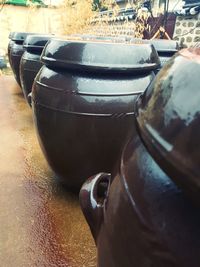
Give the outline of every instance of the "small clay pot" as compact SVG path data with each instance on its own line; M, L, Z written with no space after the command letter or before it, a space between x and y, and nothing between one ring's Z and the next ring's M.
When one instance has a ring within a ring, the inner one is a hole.
M152 266L165 267L198 267L200 260L199 250L200 246L200 207L197 199L199 195L200 153L199 147L200 121L199 91L197 86L200 82L200 49L181 50L176 56L171 59L159 73L153 83L137 101L133 132L132 136L124 149L120 162L116 168L116 172L112 176L108 173L101 173L90 178L83 186L80 192L80 200L82 209L97 245L98 253L98 267L131 267L135 266L140 267ZM193 193L198 192L197 198L193 200Z
M43 64L42 63L40 59L41 54L43 49L46 44L53 36L54 35L30 35L26 37L26 38L23 45L25 51L24 52L21 59L20 66L20 79L23 93L25 98L27 102L31 105L30 101L30 97L27 96L31 93L33 82L36 76Z
M20 61L22 56L24 52L23 43L25 39L28 35L34 34L35 33L21 32L14 32L12 35L10 43L8 46L9 51L10 63L15 78L18 84L21 86L19 71Z
M79 188L87 177L101 170L111 171L119 157L124 143L132 130L133 124L133 106L136 98L140 93L144 91L154 77L153 71L157 68L159 61L158 56L154 48L150 44L138 45L130 45L118 43L71 41L52 39L45 48L42 55L42 61L44 65L37 76L32 91L33 99L32 103L34 115L34 119L42 149L50 165L61 181L71 188Z

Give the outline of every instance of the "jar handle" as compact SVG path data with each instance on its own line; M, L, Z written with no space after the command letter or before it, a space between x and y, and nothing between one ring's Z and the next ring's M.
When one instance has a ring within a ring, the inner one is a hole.
M93 176L88 179L83 185L80 191L79 197L82 210L85 217L90 227L95 242L97 242L98 235L103 219L103 213L109 190L110 186L111 176L111 174L107 173L100 173L98 174Z

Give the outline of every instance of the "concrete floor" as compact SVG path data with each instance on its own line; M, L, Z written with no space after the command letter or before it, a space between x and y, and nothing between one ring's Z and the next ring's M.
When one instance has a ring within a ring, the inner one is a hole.
M5 267L49 267L53 266L72 267L85 267L96 266L96 249L88 227L84 219L80 209L77 197L67 192L62 187L55 179L53 174L45 160L38 144L37 139L33 125L31 109L25 102L20 89L12 76L0 76L0 206L0 266Z

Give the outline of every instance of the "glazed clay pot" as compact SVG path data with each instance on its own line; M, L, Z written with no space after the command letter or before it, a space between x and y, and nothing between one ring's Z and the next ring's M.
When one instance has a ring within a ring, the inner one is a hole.
M13 46L14 42L12 39L12 35L13 36L15 32L10 32L9 36L8 37L10 40L8 44L8 57L10 65L11 65L10 54L11 47Z
M155 48L158 53L160 59L161 65L160 69L161 68L162 68L167 61L180 49L177 41L170 40L158 39L152 39L154 40L150 40L150 43L154 45Z
M136 106L136 119L132 122L135 124L133 136L125 147L118 167L112 183L110 173L101 173L90 178L83 186L80 193L80 199L83 212L89 224L98 248L98 267L142 267L146 266L167 267L198 267L200 260L199 250L200 246L200 205L190 197L194 191L189 189L199 188L199 183L193 174L200 175L199 165L200 153L199 147L200 115L200 108L199 104L200 96L199 91L196 85L200 83L200 56L194 51L185 50L179 53L162 69L153 83L139 99ZM195 96L193 100L190 96Z
M12 36L11 42L9 45L10 53L9 51L10 59L10 64L16 80L19 85L21 86L20 79L19 71L20 61L22 56L24 52L23 43L26 37L29 35L33 34L34 33L20 32L14 32Z
M159 56L161 64L158 70L157 69L157 73L164 65L180 48L178 42L173 40L157 39L148 40L144 39L132 39L131 42L137 43L148 43L153 44Z
M25 40L23 46L25 51L22 56L20 63L20 79L23 93L26 100L29 104L30 106L30 97L27 96L31 93L33 82L38 72L42 66L43 65L41 61L40 62L40 57L43 49L46 44L53 36L54 35L29 35Z
M44 65L36 77L32 91L33 97L32 103L34 114L34 119L42 149L50 165L62 182L72 188L79 188L88 176L94 174L102 169L110 172L119 156L124 143L127 137L132 130L133 109L133 105L137 95L144 91L154 76L152 70L156 69L159 62L157 54L152 45L129 45L113 43L70 41L52 39L45 48L42 55L42 60Z
M159 77L161 81L166 80L160 84L156 84L146 92L142 98L138 102L137 120L140 128L141 135L152 154L157 160L162 167L175 182L191 196L199 199L200 187L200 152L199 148L200 120L200 111L199 102L200 96L198 84L200 83L200 48L192 49L182 49L175 58L166 67ZM168 90L164 90L167 86Z

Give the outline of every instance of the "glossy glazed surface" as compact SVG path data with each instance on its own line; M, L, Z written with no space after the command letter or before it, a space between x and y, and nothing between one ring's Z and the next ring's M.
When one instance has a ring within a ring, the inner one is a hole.
M20 61L24 51L23 44L23 43L25 39L28 35L33 35L37 33L21 32L14 32L12 33L11 34L11 40L8 46L8 52L10 64L16 80L19 85L21 86L20 77L20 69L19 71L20 65Z
M42 66L43 65L40 59L41 54L43 49L47 42L51 39L53 35L28 35L23 44L24 49L25 51L22 56L20 63L20 79L23 93L27 102L31 105L30 100L29 96L28 98L29 93L31 93L34 80L38 72Z
M156 69L160 63L158 59L157 54L153 46L149 44L131 44L107 42L83 41L71 41L56 39L52 39L48 44L42 55L42 60L46 65L56 67L63 68L67 68L79 70L83 71L100 72L98 71L110 73L115 72L122 73L135 72L137 71L141 73L145 71Z
M31 93L34 80L36 76L43 64L42 63L40 60L40 53L36 53L25 51L22 56L20 63L20 78L22 90L25 98L27 102L31 105L30 100L28 97L29 93Z
M23 44L24 41L28 35L33 35L38 33L26 32L14 32L12 33L11 34L11 40L15 41L15 42Z
M51 167L62 181L69 186L78 188L85 180L89 176L102 169L110 171L118 158L124 143L132 130L133 108L134 102L138 94L146 88L154 76L153 74L141 77L128 77L121 79L113 77L91 76L59 71L57 72L49 69L44 66L36 78L36 81L33 88L33 106L34 118L41 146Z
M199 74L200 70L200 48L190 49L181 50L166 66L159 74L154 82L145 93L138 101L137 110L137 119L142 136L149 148L168 174L177 182L184 187L186 191L191 191L191 196L195 193L198 198L200 187L200 181L199 177L200 171L200 164L199 139L200 129L199 125L200 121L200 112L199 101L200 97L199 88L200 78Z
M98 251L98 267L135 267L155 266L160 267L198 267L200 260L199 250L200 246L200 232L199 228L200 218L200 209L199 202L191 198L198 190L198 180L193 180L193 173L200 175L198 162L200 155L198 134L200 128L199 119L198 90L200 54L200 49L189 49L181 51L169 61L148 89L138 98L133 129L133 135L124 150L120 162L117 166L113 175L106 173L101 173L90 178L83 186L80 193L80 200L82 209L97 245ZM186 172L188 166L186 162L192 162L190 173ZM191 91L196 96L191 99Z
M33 34L35 35L30 35L25 38L23 45L26 51L31 52L37 52L41 54L43 49L46 44L54 35L46 35L48 34L39 35Z
M12 70L15 78L18 84L21 86L19 69L20 67L20 61L22 56L24 52L23 44L20 44L12 41L12 40L10 41L14 43L11 43L10 50L10 61Z
M121 152L123 146L132 130L133 106L137 95L144 91L154 77L153 72L145 70L144 72L137 72L139 65L138 60L136 71L131 74L105 73L104 67L98 65L100 61L107 57L107 53L100 56L93 46L88 45L84 41L80 47L81 42L67 42L51 40L43 52L42 59L48 55L48 63L52 59L50 66L43 66L36 78L33 89L33 104L34 118L41 146L50 165L61 180L69 187L76 188L80 188L85 179L100 170L111 171ZM151 62L149 66L156 65L158 61L157 54L151 55L155 52L150 45L151 50L145 45L144 47L150 52L149 57L156 58L155 63ZM57 61L61 62L61 51L66 52L63 56L63 63L62 68L58 68ZM125 58L129 55L130 50L126 51L122 54L118 54L118 62L125 54ZM86 55L91 57L91 63L87 70ZM76 66L71 70L65 60L71 58L71 65ZM115 71L121 72L121 65L116 64ZM118 51L117 44L112 44L114 48ZM84 46L86 46L87 53L83 54ZM78 70L81 65L86 65L83 69ZM115 65L115 58L114 57L111 66ZM143 59L141 55L142 67L143 65ZM55 44L58 44L57 50ZM94 66L95 72L92 72Z
M13 46L14 42L13 40L10 40L8 44L8 57L10 65L11 67L11 62L10 55L11 47Z
M20 89L12 76L0 76L0 138L1 142L0 157L0 223L1 227L0 238L0 262L2 267L96 267L96 249L89 230L80 209L77 197L67 192L56 180L53 173L48 166L39 146L36 135L32 119L32 112L25 102Z
M180 49L179 45L177 41L169 40L154 39L150 40L142 39L133 38L135 39L131 39L130 42L137 43L145 43L152 44L155 48L159 56L159 57L161 64L161 65L158 70L160 70L164 65L176 52L180 50Z
M121 163L113 180L110 186L105 184L105 178L109 179L109 175L105 174L96 176L87 182L83 187L80 195L81 205L90 226L96 242L98 250L98 267L135 267L153 266L162 267L198 267L200 258L199 254L200 240L200 232L199 228L200 218L200 208L194 205L157 164L147 151L136 132L134 136L127 146L122 157ZM104 189L102 189L102 183L104 183Z

